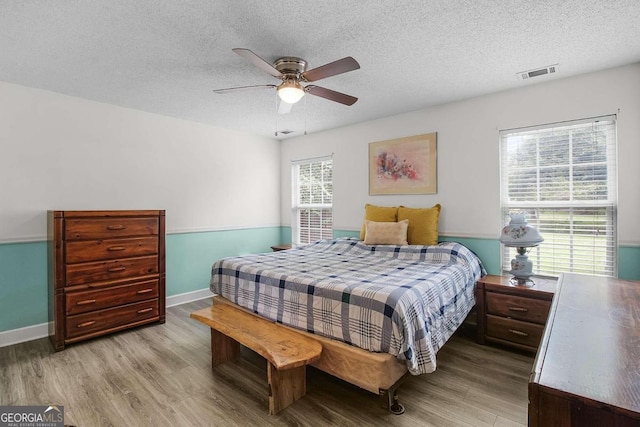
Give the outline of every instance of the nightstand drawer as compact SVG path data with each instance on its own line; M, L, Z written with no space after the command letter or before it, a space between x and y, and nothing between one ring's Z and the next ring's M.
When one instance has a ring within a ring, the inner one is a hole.
M551 302L545 300L535 299L499 293L487 292L486 295L487 313L519 320L537 323L543 326L546 322L550 308Z
M543 332L544 326L512 319L487 315L486 336L491 337L535 348L538 346Z

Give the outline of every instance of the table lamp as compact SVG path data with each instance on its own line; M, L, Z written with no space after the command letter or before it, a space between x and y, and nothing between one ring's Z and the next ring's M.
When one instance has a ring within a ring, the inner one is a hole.
M537 229L529 225L526 221L524 212L510 213L510 223L503 228L499 241L507 247L515 247L517 251L517 255L511 260L511 270L509 273L514 276L510 281L512 285L523 286L533 286L533 281L529 278L534 275L532 270L533 264L528 258L527 254L531 247L535 247L544 240Z

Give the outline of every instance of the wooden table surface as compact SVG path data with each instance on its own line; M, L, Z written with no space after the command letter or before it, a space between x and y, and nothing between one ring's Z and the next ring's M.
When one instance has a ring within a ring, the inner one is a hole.
M619 408L624 412L640 413L640 282L623 281L598 277L569 274L565 273L557 292L555 303L550 314L551 329L546 335L537 362L542 358L543 364L539 379L540 385Z

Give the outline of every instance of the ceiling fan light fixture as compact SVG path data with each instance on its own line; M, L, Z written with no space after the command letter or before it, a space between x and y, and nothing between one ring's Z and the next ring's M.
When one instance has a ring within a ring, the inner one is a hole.
M281 85L279 85L277 91L278 95L282 101L291 104L295 104L304 96L305 92L303 87L294 79L285 79Z
M303 58L289 56L279 58L272 64L267 62L249 49L235 48L234 52L254 64L255 66L282 81L279 85L268 84L216 89L213 93L222 94L253 89L275 88L281 101L278 108L278 114L284 114L289 110L281 112L282 106L290 108L293 104L298 102L306 93L348 106L354 105L358 98L312 84L304 86L300 84L301 81L307 83L316 81L359 69L360 65L353 57L346 57L307 71L307 63Z

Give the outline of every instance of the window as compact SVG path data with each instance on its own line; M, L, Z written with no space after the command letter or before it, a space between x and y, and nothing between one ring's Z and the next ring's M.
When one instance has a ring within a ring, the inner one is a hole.
M545 241L529 253L529 258L534 264L534 273L541 275L556 276L563 271L615 277L617 268L616 215L617 198L616 181L616 116L610 116L529 128L500 131L501 147L502 212L504 224L508 223L510 213L516 211L526 212L528 222L539 229ZM510 260L515 254L515 248L504 248L502 260L504 270L510 270Z
M333 194L332 181L332 157L320 158L293 162L292 169L293 196L292 207L292 238L294 243L299 244L310 243L322 239L329 239L333 237L332 209Z

